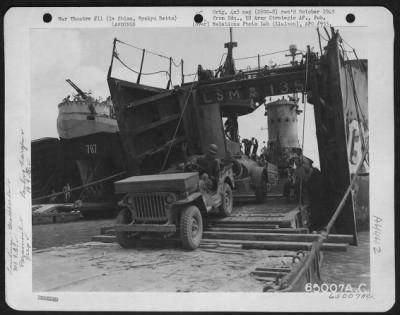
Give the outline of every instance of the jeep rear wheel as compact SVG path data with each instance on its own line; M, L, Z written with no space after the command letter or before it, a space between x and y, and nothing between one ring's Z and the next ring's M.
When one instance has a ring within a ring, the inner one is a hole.
M231 212L232 214L233 205L232 198L233 200L232 194L232 190L229 184L228 183L224 183L223 185L222 196L222 203L219 208L219 213L223 216L225 217L230 216Z
M200 244L202 237L203 228L202 217L200 211L197 207L192 205L184 209L181 214L180 223L180 235L184 248L193 250L197 248Z
M116 232L116 236L117 240L121 247L126 248L131 248L135 247L137 240L137 233L129 232ZM129 209L125 208L119 212L116 220L116 224L128 224L132 222L132 218Z

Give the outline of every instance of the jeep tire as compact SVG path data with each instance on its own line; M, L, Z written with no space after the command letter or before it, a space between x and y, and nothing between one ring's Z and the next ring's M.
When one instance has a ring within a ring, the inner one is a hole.
M121 247L126 248L133 248L136 246L137 240L137 233L127 232L116 232L116 236L117 240ZM129 209L125 208L119 212L116 220L116 224L128 224L132 222L132 218Z
M224 182L222 192L222 202L219 208L219 212L221 216L226 217L231 215L233 208L233 197L232 190L229 184Z
M192 250L196 249L200 244L202 237L203 228L202 217L199 209L195 205L190 205L182 211L180 221L180 237L184 248Z

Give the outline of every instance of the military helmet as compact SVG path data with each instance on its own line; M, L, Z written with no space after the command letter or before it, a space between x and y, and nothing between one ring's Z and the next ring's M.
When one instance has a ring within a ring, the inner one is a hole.
M218 148L216 144L210 144L208 151L208 153L213 154L211 155L216 155L218 151Z

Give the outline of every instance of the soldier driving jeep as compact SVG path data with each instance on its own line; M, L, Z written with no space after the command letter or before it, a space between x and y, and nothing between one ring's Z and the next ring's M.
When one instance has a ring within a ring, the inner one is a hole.
M204 156L199 157L196 162L199 166L199 173L200 177L199 186L200 189L203 194L203 199L207 205L207 195L217 190L218 182L220 174L220 161L216 157L218 150L217 145L211 144L207 152Z

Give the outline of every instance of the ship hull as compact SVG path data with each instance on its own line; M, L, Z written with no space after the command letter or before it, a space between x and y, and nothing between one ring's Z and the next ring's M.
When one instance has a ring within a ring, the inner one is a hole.
M81 185L90 185L77 192L73 195L74 200L79 200L81 204L80 208L85 211L100 209L99 204L110 206L110 204L115 205L109 208L116 208L116 201L114 193L113 181L120 179L115 177L109 180L102 180L121 172L125 171L125 165L124 156L120 142L120 138L118 133L97 133L70 139L61 139L60 142L66 155L67 160L73 161L79 171L80 177ZM90 208L90 204L96 205ZM95 184L90 183L101 181Z
M337 219L335 225L337 233L348 234L352 230L357 244L357 222L363 217L368 219L369 203L369 185L368 166L365 161L356 175L357 169L362 157L368 149L368 67L367 60L347 60L340 47L340 35L336 34L327 47L327 53L321 59L320 71L310 79L313 93L311 102L314 106L314 111L321 169L329 200L331 216L339 204L352 179L360 173L366 176L358 176L355 185L352 190L352 197L346 199L344 207Z

